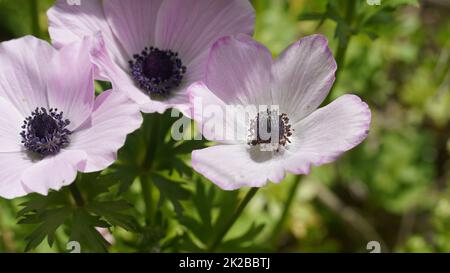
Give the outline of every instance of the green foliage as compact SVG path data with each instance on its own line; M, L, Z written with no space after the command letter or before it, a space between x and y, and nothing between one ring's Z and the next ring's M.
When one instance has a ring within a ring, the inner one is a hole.
M107 252L109 244L96 228L108 228L112 226L120 227L128 231L138 233L141 229L140 225L132 214L126 213L133 209L131 204L121 199L113 200L108 196L108 201L104 201L105 195L115 196L110 191L111 187L119 183L110 176L103 176L98 173L80 175L75 184L58 192L52 192L47 196L34 195L30 197L30 200L22 204L24 208L18 212L19 224L31 225L36 226L32 233L24 239L28 242L24 251L29 251L34 249L39 246L46 237L48 242L51 247L58 237L57 230L67 225L67 235L69 241L77 241L82 247L82 251L101 252Z

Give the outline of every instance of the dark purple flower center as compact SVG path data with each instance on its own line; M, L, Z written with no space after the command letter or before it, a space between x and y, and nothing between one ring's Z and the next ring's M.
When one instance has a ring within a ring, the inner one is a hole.
M161 50L157 48L151 47L150 48L146 48L139 54L135 54L132 61L129 61L132 76L139 87L149 94L169 95L171 91L180 85L186 72L186 68L182 63L178 56L178 53L175 53L170 50Z
M63 118L63 112L58 113L58 109L49 109L48 111L44 108L36 108L31 114L30 116L25 119L22 128L23 129L20 134L22 138L22 142L26 149L43 156L53 155L58 153L62 147L69 145L69 137L71 133L66 127L70 124L69 120Z
M270 144L274 147L276 147L277 152L279 146L284 146L288 143L291 143L289 137L291 137L294 130L291 127L288 116L284 113L280 115L273 113L269 110L262 112L258 113L256 117L251 121L249 130L250 134L250 139L248 144L252 146Z

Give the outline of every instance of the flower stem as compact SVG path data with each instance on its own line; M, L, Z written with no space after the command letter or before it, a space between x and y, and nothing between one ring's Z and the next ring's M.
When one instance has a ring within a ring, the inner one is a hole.
M77 207L83 207L85 203L85 202L81 193L77 185L76 186L76 181L69 186L70 191Z
M221 228L217 234L213 239L207 248L208 253L209 252L214 252L216 249L220 244L230 229L242 213L243 211L250 201L255 195L259 189L260 188L251 188L247 193L243 200L241 202L239 206L232 216Z
M150 184L149 178L147 176L143 176L140 178L140 182L142 194L145 206L145 219L146 225L148 225L152 223L153 217L153 208L154 210L152 199L152 188Z
M148 142L152 149L148 149L146 155L143 166L143 171L146 173L150 172L154 167L154 159L157 152L158 145L154 145L157 141L159 136L160 126L160 118L159 113L151 116L152 120L150 127L150 136ZM145 206L145 220L147 225L151 224L153 220L154 210L153 200L152 195L152 188L151 178L147 175L141 175L140 180L141 189L144 202Z
M297 191L299 185L301 180L301 176L299 175L295 177L295 180L291 186L288 197L284 205L283 211L280 218L277 223L273 230L271 238L273 244L276 244L277 240L278 240L279 236L287 217L291 207Z

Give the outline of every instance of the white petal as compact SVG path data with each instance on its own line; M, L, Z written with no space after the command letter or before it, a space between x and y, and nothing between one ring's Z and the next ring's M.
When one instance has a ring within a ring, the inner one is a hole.
M33 163L30 159L25 152L12 152L10 153L0 153L0 166L2 166L2 170L0 173L0 197L11 199L23 196L29 193L22 184L21 179L22 173L33 165Z
M318 108L328 94L335 78L335 73L337 66L332 54L328 46L327 39L321 35L313 35L303 38L286 49L275 62L273 69L274 81L272 91L274 100L280 105L281 111L291 113L290 119L294 122L298 121L305 117Z
M142 116L137 105L131 101L124 95L118 92L110 91L106 91L97 97L91 118L91 122L74 132L68 149L73 150L80 150L87 153L87 160L81 171L86 172L93 172L102 170L112 164L117 159L117 151L124 145L127 135L139 128L142 122Z
M108 50L116 63L123 68L129 67L127 63L130 57L124 51L121 44L113 34L107 21L104 12L101 0L92 0L82 1L82 5L71 5L65 0L59 0L50 8L47 13L49 24L49 31L52 42L58 48L71 43L82 39L86 36L91 36L101 31L104 36Z
M284 173L283 168L280 164L282 161L271 152L262 152L256 146L249 150L245 145L217 145L205 149L193 151L192 156L192 165L195 170L203 175L224 190L233 190L242 187L261 187L266 185L269 180L278 183L284 178Z
M219 38L228 35L243 33L252 35L253 31L255 14L250 2L246 0L217 0L213 1L205 0L165 0L162 5L158 14L156 29L156 46L163 49L169 49L177 51L182 58L184 63L189 63L199 56L208 51L211 45Z
M0 153L5 152L17 152L22 150L23 146L21 143L21 139L20 132L22 131L21 127L25 118L18 111L11 103L4 98L0 97Z
M32 165L31 167L24 171L21 177L22 182L25 188L29 190L46 196L50 190L58 190L67 185L71 184L75 179L77 175L77 170L81 169L86 160L86 153L82 151L74 151L62 150L56 155L46 157Z
M248 134L246 110L242 105L227 105L201 82L192 84L188 90L192 107L191 112L192 117L198 124L202 134L207 140L225 143L242 143L246 143Z
M71 123L68 128L73 131L84 122L91 114L94 102L94 67L91 61L89 51L92 47L91 40L86 38L81 41L70 44L59 50L52 60L50 67L48 89L48 95L49 107L58 109L58 111L63 111L65 119L69 119Z
M38 107L47 107L47 67L52 57L57 52L46 42L30 36L26 36L22 38L1 43L0 46L0 96L8 100L20 111L23 116L28 116Z
M272 56L267 48L245 35L239 35L235 37L228 36L220 39L215 43L211 49L207 67L205 80L206 84L210 90L227 104L257 105L269 105L272 101L270 91L270 85L272 78L271 72L272 60Z
M125 0L109 0L104 2L105 15L115 35L123 46L130 58L135 54L139 54L146 47L154 46L156 23L157 16L162 0Z
M312 165L316 166L331 162L335 160L343 153L351 149L362 142L367 136L370 128L371 114L367 104L363 102L360 98L354 95L345 95L340 97L328 105L319 109L298 123L293 125L294 130L292 139L293 143L287 146L289 158L284 163L286 170L295 173L309 173L309 170Z

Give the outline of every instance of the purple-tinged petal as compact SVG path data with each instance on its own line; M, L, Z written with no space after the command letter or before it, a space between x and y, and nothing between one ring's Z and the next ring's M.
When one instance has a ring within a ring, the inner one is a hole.
M139 105L141 111L147 113L157 112L162 113L171 107L176 107L182 112L188 114L189 100L187 93L180 89L173 92L174 94L163 101L153 100L139 88L136 85L130 75L114 63L110 57L106 49L103 37L101 33L98 33L93 37L94 45L91 51L92 60L98 67L102 67L102 72L101 76L110 80L112 83L115 90L125 93L129 98Z
M120 43L113 34L105 16L101 0L92 0L82 1L82 5L71 5L65 0L58 0L55 5L50 8L47 13L49 24L49 31L52 42L58 48L71 43L82 39L86 36L91 36L101 31L106 42L106 45L114 61L124 68L128 67L129 56L124 51Z
M121 42L130 59L135 54L139 54L145 47L149 47L155 44L155 29L157 16L162 0L129 0L125 1L121 0L109 0L104 2L104 7L105 15L115 35Z
M231 190L246 186L253 187L260 187L265 185L269 180L278 183L284 178L286 172L298 174L309 174L311 166L316 166L334 161L338 156L362 142L367 136L370 125L371 114L367 105L354 95L344 95L327 106L317 110L294 126L295 132L292 142L286 149L279 152L273 152L261 151L259 146L251 147L244 145L218 145L201 150L197 150L192 153L192 165L195 170L200 173L223 189Z
M0 153L9 152L17 152L22 150L21 139L20 132L22 131L21 127L25 118L24 118L12 104L4 98L0 97Z
M0 95L12 103L15 107L24 117L29 116L36 107L47 107L47 99L46 95L47 83L47 67L52 57L57 52L46 42L30 36L25 37L1 43L0 46Z
M93 38L94 45L90 52L92 57L92 61L98 66L96 67L101 67L101 72L100 76L103 78L106 78L111 81L113 86L115 90L125 93L129 98L142 107L151 103L150 97L140 90L136 85L130 75L113 62L108 51L107 51L104 38L102 33L98 32ZM152 112L153 109L151 107L147 107L147 111L141 110L147 112Z
M139 128L142 122L142 116L137 105L131 101L123 94L110 90L102 93L96 99L90 122L85 124L73 133L70 146L67 149L74 150L81 150L87 152L87 159L86 164L79 170L83 172L93 172L102 170L112 164L117 159L117 151L124 145L127 135Z
M57 190L72 183L75 179L77 175L77 171L85 166L86 158L86 153L82 151L75 151L61 150L61 152L54 156L47 157L33 164L33 165L23 172L21 179L25 189L44 195L48 194L49 190Z
M257 147L250 150L244 145L217 145L205 149L192 151L192 165L195 170L210 180L224 190L234 190L243 187L261 187L266 185L269 180L278 183L284 178L284 172L279 159L274 157L272 153L259 151Z
M91 114L94 103L94 67L89 52L92 46L91 39L86 38L68 45L60 49L58 53L54 56L50 65L48 88L48 97L49 107L56 108L64 113L64 117L70 120L69 129L72 131L82 124Z
M272 79L271 68L273 62L271 54L267 48L245 35L239 35L235 37L229 36L219 39L212 47L210 53L206 73L206 84L216 95L227 104L258 105L266 105L271 103L270 84Z
M2 166L2 170L0 173L0 197L11 199L27 195L28 191L24 188L21 182L21 177L23 172L27 169L33 165L33 163L25 152L14 152L6 153L0 152L0 166Z
M204 59L210 46L219 38L226 35L245 33L251 35L253 31L255 16L255 12L249 1L245 0L217 0L213 1L205 0L165 0L162 4L158 15L156 27L156 46L163 49L170 49L179 53L182 58L184 63L188 64L198 57L203 55Z
M332 54L328 46L327 39L321 35L313 35L303 38L286 49L275 62L273 67L274 81L272 91L274 100L279 104L282 111L291 113L290 117L293 122L297 122L311 113L318 108L328 94L335 78L335 73L337 66Z
M204 137L211 141L231 144L235 144L245 142L248 132L246 125L245 113L245 109L237 105L227 105L201 82L198 82L191 85L188 90L188 93L190 97L190 104L192 108L190 110L189 116L198 123L198 127ZM232 110L227 111L227 107Z
M290 146L283 164L286 170L298 174L308 174L311 166L316 166L331 162L335 160L343 153L351 149L362 142L367 136L369 131L371 119L371 112L367 105L358 96L352 95L343 95L328 105L317 110L301 121L293 125L294 133L291 146Z
M108 228L104 228L96 227L95 229L99 232L104 239L111 245L114 245L115 243L115 239L113 235L109 229Z

